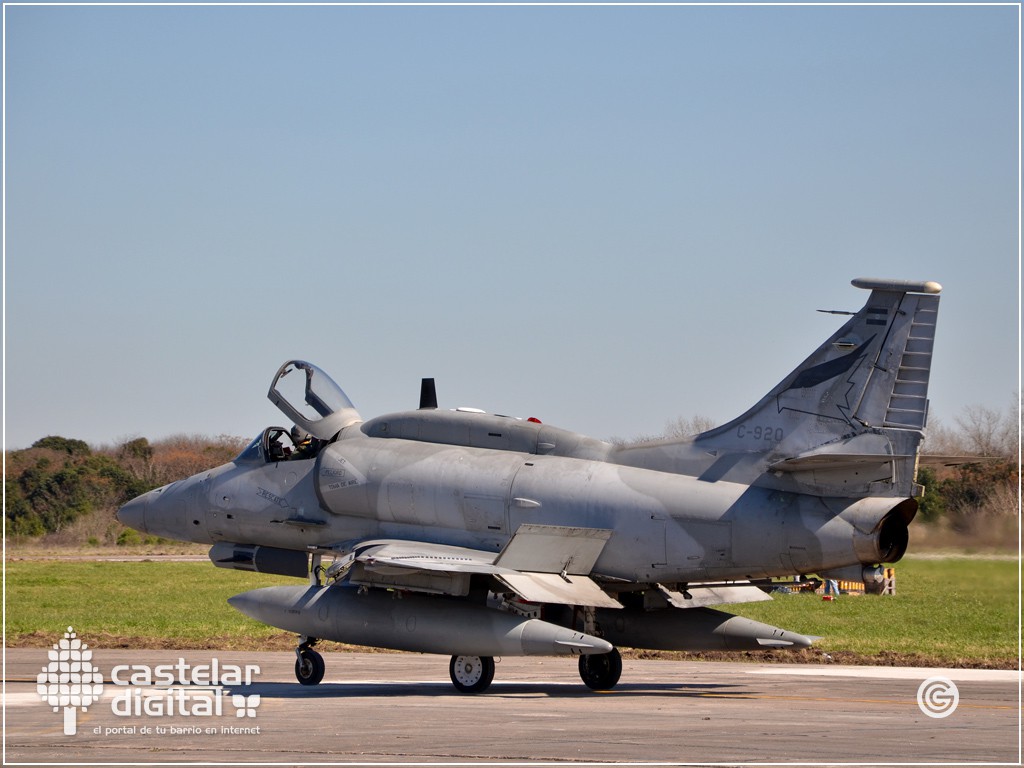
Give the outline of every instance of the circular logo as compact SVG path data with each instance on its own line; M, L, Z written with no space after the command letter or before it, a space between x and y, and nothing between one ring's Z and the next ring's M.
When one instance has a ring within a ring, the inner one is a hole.
M959 702L959 690L953 681L945 677L938 676L926 679L920 686L917 693L917 702L922 712L929 717L939 719L947 717L956 710Z

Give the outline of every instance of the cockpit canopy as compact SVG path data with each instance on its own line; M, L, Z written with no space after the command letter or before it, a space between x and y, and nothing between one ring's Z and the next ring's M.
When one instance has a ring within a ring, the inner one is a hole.
M320 440L330 440L343 428L363 421L352 403L340 387L325 373L315 365L301 360L291 360L281 366L274 378L267 396L294 424Z

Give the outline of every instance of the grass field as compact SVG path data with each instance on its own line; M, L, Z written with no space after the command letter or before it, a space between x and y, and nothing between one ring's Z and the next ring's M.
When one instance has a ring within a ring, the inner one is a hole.
M859 654L899 662L909 656L917 664L933 658L949 665L970 663L986 666L1017 666L1019 601L1018 568L1016 561L951 558L921 560L909 559L896 566L897 584L895 596L843 596L831 603L814 594L775 595L773 601L727 607L728 611L804 633L823 637L815 646L826 652Z
M135 644L139 647L249 647L282 633L239 614L225 602L227 598L245 590L287 582L286 578L215 568L208 562L62 562L26 560L6 563L6 625L8 646L35 645L38 637L52 638L69 626L103 640L92 645L110 647L113 639L117 645Z
M295 637L245 618L225 603L229 596L248 589L290 582L287 578L217 569L204 562L65 562L18 560L6 564L6 645L49 646L69 624L92 639L93 647L242 648L290 648ZM802 652L802 660L821 661L826 653L843 662L867 661L919 665L1016 667L1018 658L1018 624L1019 606L1018 567L1015 561L952 558L937 560L908 560L898 565L896 596L844 596L832 603L810 594L776 595L772 602L722 607L728 611L791 630L823 637L811 650ZM779 653L777 660L790 661L789 654Z

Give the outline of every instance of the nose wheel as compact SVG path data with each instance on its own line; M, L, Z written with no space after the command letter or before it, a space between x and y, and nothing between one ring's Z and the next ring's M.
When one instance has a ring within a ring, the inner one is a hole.
M325 673L325 662L322 656L312 648L314 641L301 643L296 649L295 676L302 685L316 685L322 681Z
M480 693L487 689L493 680L495 669L494 657L484 656L452 656L449 667L450 675L453 684L460 693Z

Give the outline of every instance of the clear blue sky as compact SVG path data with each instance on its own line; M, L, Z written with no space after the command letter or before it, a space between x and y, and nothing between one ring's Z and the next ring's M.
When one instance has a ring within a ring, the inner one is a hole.
M1018 10L1016 6L740 7L50 7L5 6L5 351L6 447L19 449L50 433L101 444L186 433L249 435L283 419L265 395L279 364L294 356L318 363L342 385L365 417L416 406L420 376L436 376L441 407L469 406L553 423L602 438L660 432L673 417L701 414L720 422L735 416L781 379L843 321L814 309L859 309L867 295L849 284L858 275L937 280L944 286L931 390L932 413L947 423L968 404L1007 409L1019 384Z

